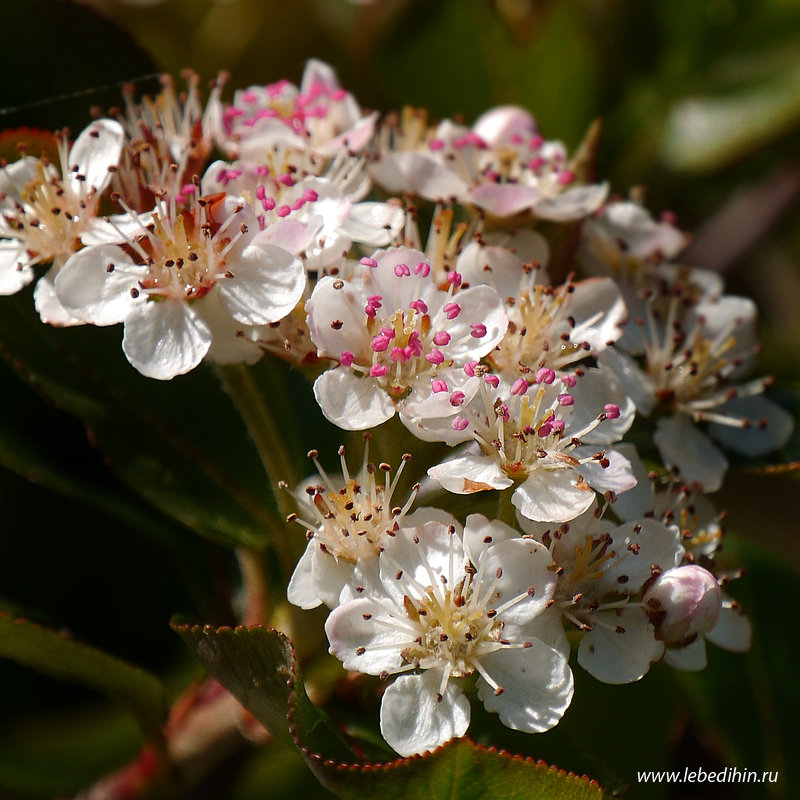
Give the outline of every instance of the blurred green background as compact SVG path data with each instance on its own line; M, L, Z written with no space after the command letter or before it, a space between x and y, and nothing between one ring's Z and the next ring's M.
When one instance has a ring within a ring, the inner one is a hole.
M158 90L155 73L192 67L207 81L227 69L231 88L300 77L307 58L327 60L364 107L386 111L410 104L428 107L433 119L460 115L469 122L492 105L515 102L533 111L545 136L576 146L593 118L604 121L597 171L621 195L640 190L652 211L675 210L681 226L696 233L685 262L724 272L729 291L753 296L762 310L763 370L779 377L774 396L797 413L800 364L800 8L795 0L382 0L362 5L339 0L167 0L161 3L47 0L0 4L0 128L80 128L88 122L90 106L116 106L123 82L134 81L142 92ZM0 509L0 607L25 615L160 674L175 694L201 672L167 624L174 613L217 625L232 622L237 570L229 547L192 535L187 528L149 505L105 468L102 450L88 440L83 425L2 366L0 370ZM751 574L733 589L753 615L756 642L746 658L714 651L706 673L677 677L661 664L635 687L592 687L578 668L576 702L555 732L530 738L497 729L493 741L619 786L631 781L636 770L687 764L781 770L777 785L755 786L632 787L631 798L790 798L800 796L800 756L795 727L800 707L793 611L800 587L800 540L794 502L797 483L791 459L800 458L800 437L796 434L774 475L738 463L714 502L729 512L732 561L742 560ZM23 798L64 796L135 757L141 743L136 727L123 713L90 692L57 683L8 661L0 661L0 796ZM292 751L273 746L241 753L218 767L193 797L281 798L313 781ZM311 408L298 434L305 447L336 448L338 437ZM16 331L19 319L32 304L29 292L0 300L0 317ZM94 346L118 359L119 331L91 331ZM17 133L0 138L0 152L12 158ZM190 396L193 378L178 379Z

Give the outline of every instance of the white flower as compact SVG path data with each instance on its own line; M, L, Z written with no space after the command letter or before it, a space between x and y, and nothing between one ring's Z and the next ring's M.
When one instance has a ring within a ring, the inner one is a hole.
M532 622L546 609L556 580L546 548L532 540L516 538L508 527L475 514L468 518L463 537L457 522L432 521L400 531L387 542L379 561L383 592L346 602L332 612L325 626L333 654L342 660L346 668L384 677L401 673L384 694L381 707L381 732L389 744L403 756L424 752L466 732L470 719L470 707L458 680L478 672L478 694L488 711L498 713L504 725L527 732L545 731L557 723L572 700L572 676L565 657L528 635ZM486 544L493 531L502 541Z
M572 519L594 503L595 491L621 493L636 484L626 458L606 446L618 440L633 422L633 408L610 373L594 369L558 378L552 369L542 367L530 380L519 378L511 386L498 380L497 376L487 375L473 401L465 406L454 420L418 420L412 430L420 438L452 444L468 441L475 442L452 458L428 470L429 475L449 491L465 494L494 489L503 490L513 488L512 502L526 518L559 523Z
M207 122L215 131L218 146L231 157L247 159L262 163L272 148L283 148L299 161L296 165L310 172L343 149L356 152L364 148L372 136L377 115L364 116L355 98L341 87L332 68L318 60L310 60L305 69L299 89L285 80L265 86L254 86L236 92L232 104L224 107L219 97L221 81L209 102Z
M523 374L546 367L560 371L588 357L595 357L622 335L622 327L627 317L627 308L615 283L610 278L599 278L548 287L538 284L534 285L535 273L520 278L518 289L507 301L508 331L498 348L489 355L488 361L507 380L512 381Z
M201 198L178 211L174 203L160 202L149 221L142 219L134 235L119 234L125 245L107 244L88 246L74 255L59 273L56 289L61 302L77 319L100 326L124 322L123 352L133 366L149 378L168 379L191 370L207 356L214 358L213 343L219 360L250 360L260 352L254 344L236 336L237 325L265 325L279 320L292 311L302 295L306 278L301 262L284 248L251 236L242 218L243 205L235 198Z
M316 450L309 453L318 469L320 483L308 485L302 495L298 492L302 515L292 514L287 521L297 521L307 529L308 545L291 578L287 593L290 602L304 609L314 608L324 602L330 609L338 606L343 588L352 581L354 569L358 566L361 573L370 576L377 568L377 561L387 537L394 536L414 500L419 487L415 486L403 507L393 507L391 501L405 464L412 457L406 454L392 481L390 465L383 463L378 465L369 462L369 435L365 435L366 443L361 471L357 478L351 477L344 458L344 447L339 448L343 477L341 483L331 480L319 464ZM383 484L376 481L379 473L386 475Z
M321 177L310 176L300 177L252 162L239 161L229 164L219 161L213 163L206 172L202 182L203 194L209 194L222 191L235 194L248 200L260 230L269 229L270 240L295 253L301 253L308 272L322 272L338 266L354 242L373 248L391 244L403 227L405 215L400 205L375 202L358 202L369 190L369 182L358 163L351 163L344 154L333 161L329 170Z
M101 196L119 160L124 140L124 131L117 121L102 119L89 124L70 149L64 136L58 140L59 170L47 161L26 157L0 170L0 294L13 294L34 279L32 266L44 262L52 265L47 274L40 279L35 292L35 303L43 322L59 325L75 324L80 321L71 317L54 297L53 283L60 268L81 245L81 237L94 219Z
M710 435L726 446L751 456L763 455L782 446L790 435L794 423L789 414L760 395L769 384L770 379L759 379L743 384L734 383L751 365L758 350L755 328L756 309L753 302L745 298L724 296L715 301L692 302L683 296L680 285L674 285L665 317L648 303L646 318L637 320L642 333L644 356L641 368L632 356L612 348L600 353L598 360L617 375L639 411L646 415L660 413L654 438L664 463L677 471L683 481L712 492L720 487L727 465L725 455L695 423L708 422Z
M399 125L385 125L379 136L380 151L370 169L374 179L391 192L410 191L437 202L456 200L476 207L497 218L515 217L523 214L554 221L568 221L582 218L596 211L606 199L608 184L576 185L576 176L569 167L565 149L560 142L548 142L537 133L533 118L523 109L508 106L489 110L469 129L446 120L434 129L428 129L424 112L406 111Z
M461 276L452 272L449 291L439 290L423 253L407 248L392 248L362 259L362 274L349 282L327 276L317 284L307 304L309 330L321 357L333 358L339 365L320 376L314 386L314 394L326 418L344 429L362 429L378 425L400 411L403 419L451 416L477 391L478 380L470 380L460 367L487 354L500 340L508 322L497 292L483 285L456 292Z
M684 554L678 528L648 518L616 525L602 518L602 510L593 503L581 516L554 530L518 517L524 529L550 548L558 580L551 605L538 621L537 635L560 652L568 655L570 647L564 625L582 632L578 648L578 662L594 677L606 683L620 684L639 680L664 653L664 644L657 639L641 596L642 589L653 574L678 566Z

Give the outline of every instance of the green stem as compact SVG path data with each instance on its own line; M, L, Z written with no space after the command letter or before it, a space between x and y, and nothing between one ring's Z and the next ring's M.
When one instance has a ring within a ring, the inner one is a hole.
M255 382L248 368L241 364L217 365L216 370L222 384L246 425L266 472L279 513L284 518L294 511L294 503L289 493L279 488L279 482L284 481L292 487L298 482L290 454L286 447L283 435L284 431L274 417L269 404ZM281 535L281 524L276 524L273 528L273 543L285 574L290 574L296 561L287 537Z
M248 548L238 548L236 553L245 594L241 624L247 626L266 624L270 611L270 598L269 585L262 553Z

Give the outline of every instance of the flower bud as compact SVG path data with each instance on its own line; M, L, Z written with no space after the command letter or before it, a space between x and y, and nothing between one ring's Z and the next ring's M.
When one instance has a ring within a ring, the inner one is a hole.
M685 565L668 570L658 577L642 598L649 610L651 620L655 626L657 635L667 646L683 647L713 629L717 622L721 608L722 594L714 576L705 569L696 565Z

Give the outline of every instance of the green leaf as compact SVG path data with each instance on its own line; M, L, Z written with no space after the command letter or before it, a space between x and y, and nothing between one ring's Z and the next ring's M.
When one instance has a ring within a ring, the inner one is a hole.
M305 691L292 643L285 635L277 631L259 626L215 629L211 626L191 626L175 624L173 628L196 654L207 671L221 683L274 735L288 743L296 742L325 758L353 760L353 754L329 719L311 703Z
M466 739L454 741L425 756L379 763L359 762L328 718L311 704L304 690L292 643L280 632L260 627L221 628L175 625L174 629L195 652L208 671L218 680L276 736L288 742L293 740L306 757L309 766L326 788L345 800L361 800L365 797L380 797L384 800L433 800L456 797L463 800L598 800L612 796L590 779L573 775L533 759L527 759L481 747Z
M326 787L345 800L360 800L365 797L379 797L383 800L502 800L606 800L611 797L596 781L569 773L536 760L481 747L466 739L455 740L424 756L359 767L312 762L312 768Z
M53 631L46 629L22 619L15 619L0 611L0 655L54 678L83 685L106 695L128 710L137 720L145 732L156 732L167 715L167 702L164 688L157 678L140 669Z

